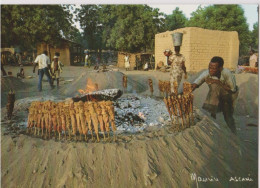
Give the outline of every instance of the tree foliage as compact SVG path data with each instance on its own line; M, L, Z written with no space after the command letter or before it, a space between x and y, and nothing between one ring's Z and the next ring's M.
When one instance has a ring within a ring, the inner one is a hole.
M257 21L253 26L253 29L251 33L251 47L254 49L258 49L259 43L259 36L258 38L259 30L259 25Z
M159 13L158 9L154 9L146 5L85 5L80 9L78 11L78 19L84 31L84 36L86 36L88 41L90 49L96 49L97 47L94 43L100 44L99 48L108 48L123 51L136 52L141 51L145 51L148 49L153 49L154 45L154 35L159 32L162 25L161 13Z
M177 8L171 12L173 13L169 15L166 15L165 22L165 23L166 30L170 30L169 31L185 27L185 25L188 20L185 16L182 11L179 10L179 7L175 7Z
M60 38L74 39L75 35L77 29L72 26L72 15L69 11L69 6L53 5L1 5L1 19L2 23L1 32L2 43L9 45L19 45L22 47L35 47L37 42L45 42L52 45L57 44Z
M196 11L192 13L191 19L187 22L187 26L192 27L199 27L208 29L228 31L237 31L239 36L240 44L240 55L247 54L249 49L250 43L250 33L248 25L245 18L243 9L238 5L213 5L203 8L199 7Z

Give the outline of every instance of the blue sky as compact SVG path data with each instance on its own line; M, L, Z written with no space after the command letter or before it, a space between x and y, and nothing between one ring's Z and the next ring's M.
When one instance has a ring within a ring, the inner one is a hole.
M154 8L159 8L160 10L160 12L164 12L166 14L171 14L173 10L175 10L176 7L179 7L180 10L183 11L183 12L187 18L190 18L191 15L190 14L196 10L198 8L199 4L187 4L183 5L177 4L147 4L150 6ZM256 4L241 4L241 6L244 10L244 14L247 20L247 22L249 25L249 29L252 30L253 28L253 24L257 22L258 20L258 14L257 9L258 5ZM200 6L204 7L208 5L203 4Z

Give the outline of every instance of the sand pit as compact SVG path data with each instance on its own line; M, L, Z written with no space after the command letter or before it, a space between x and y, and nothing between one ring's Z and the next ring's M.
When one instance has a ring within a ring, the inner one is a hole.
M168 75L155 72L124 72L131 81L128 88L129 93L123 95L119 100L120 108L125 114L128 109L123 106L128 106L127 98L136 97L135 90L139 96L140 105L134 113L141 111L149 116L142 130L133 131L133 125L117 125L123 129L119 131L117 141L110 140L106 142L102 140L98 143L94 141L68 141L64 139L60 141L53 139L42 139L36 136L26 134L25 127L28 113L27 109L32 101L39 100L53 100L58 101L78 94L77 90L85 87L88 76L100 85L101 89L118 87L122 89L122 72L97 73L80 71L73 66L73 71L79 71L79 76L74 77L73 82L62 85L60 89L51 92L45 87L46 92L42 96L28 97L16 101L13 119L9 121L4 118L6 108L2 108L1 130L1 148L2 156L1 160L2 168L1 178L3 187L178 187L257 187L258 176L257 167L257 128L244 126L249 121L243 114L251 113L253 118L255 112L249 111L250 107L246 104L249 96L253 99L251 105L255 105L258 100L258 94L249 92L248 84L243 85L247 92L242 91L237 105L245 105L245 110L241 110L241 114L234 116L239 127L238 136L233 135L224 123L220 121L214 121L199 109L207 90L206 84L194 93L197 105L195 126L188 128L181 132L175 132L168 120L169 117L161 99L154 96L150 97L147 79L151 77L154 81L154 88L157 89L156 80L160 79L167 80ZM258 84L254 76L245 74L237 75L237 81L239 86L245 83ZM130 103L134 107L137 103ZM66 68L63 75L66 76Z
M2 77L1 80L1 92L7 92L11 90L9 89L15 90L24 89L28 88L28 85L24 83L21 79L11 76L6 76L8 77Z
M253 182L240 182L239 185L248 186L255 186L257 182L257 177L255 173L257 166L253 166L247 162L253 160L248 152L241 142L224 127L218 128L217 125L205 116L201 115L201 121L194 126L179 133L175 133L171 131L171 126L166 126L162 128L152 127L147 128L142 134L123 135L119 135L116 142L87 143L81 142L67 142L69 141L58 142L54 140L44 140L37 138L33 138L23 134L8 133L5 126L2 129L2 187L36 187L100 187L104 186L113 187L131 187L135 186L140 187L159 187L163 185L173 187L196 187L196 181L191 179L191 173L197 174L197 177L212 178L216 178L216 181L209 183L214 187L229 187L236 186L238 182L230 182L231 177L252 178ZM199 187L207 187L205 183L199 182Z

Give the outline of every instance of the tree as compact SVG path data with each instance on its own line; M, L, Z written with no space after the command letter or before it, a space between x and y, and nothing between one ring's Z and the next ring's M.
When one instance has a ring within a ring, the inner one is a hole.
M60 38L64 38L71 39L75 30L72 26L72 16L69 11L69 6L53 5L1 5L1 19L2 23L1 32L2 43L4 43L7 45L18 45L27 49L31 47L35 47L37 42L46 42L47 44L56 45L58 44Z
M251 41L251 47L254 49L258 49L259 43L259 39L258 35L259 33L259 27L258 29L259 25L257 21L253 26L253 29L251 33L250 32L251 38L252 43Z
M78 19L80 22L80 24L84 31L84 35L87 39L90 48L94 49L96 48L95 44L99 44L99 47L112 49L124 51L133 52L145 51L148 49L153 49L154 45L154 35L159 32L162 27L163 23L160 17L162 14L158 12L158 9L153 9L146 5L86 5L81 7L78 11Z
M175 7L177 8L171 12L173 13L170 15L166 15L165 22L166 31L167 30L174 30L176 29L185 27L185 25L188 20L185 16L182 11L179 10L179 7Z
M200 7L194 12L193 12L191 17L189 21L187 22L187 26L192 27L199 27L209 29L227 31L237 31L239 36L240 44L239 51L240 49L240 55L242 55L247 54L249 49L250 43L250 34L248 25L245 18L243 9L238 5L211 5L213 6L208 6L203 9Z
M102 46L100 42L101 40L101 35L102 33L101 28L102 24L101 24L99 16L100 12L101 6L97 5L81 5L81 8L76 9L75 14L76 12L77 16L76 21L80 21L80 25L83 30L83 37L85 38L86 42L86 48L92 49L96 50L101 49Z

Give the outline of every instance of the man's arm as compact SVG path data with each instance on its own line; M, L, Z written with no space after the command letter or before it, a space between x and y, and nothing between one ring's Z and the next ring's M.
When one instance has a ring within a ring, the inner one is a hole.
M34 63L33 73L35 73L35 69L38 63Z
M192 89L193 91L197 88L204 83L209 73L208 74L208 70L206 70L200 74L193 83L192 85Z

